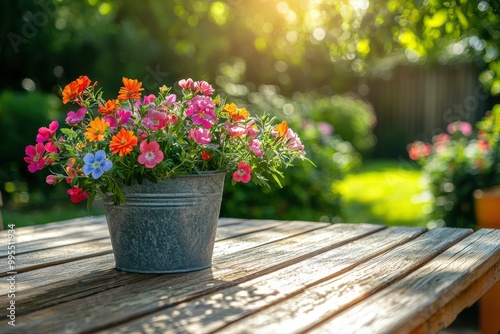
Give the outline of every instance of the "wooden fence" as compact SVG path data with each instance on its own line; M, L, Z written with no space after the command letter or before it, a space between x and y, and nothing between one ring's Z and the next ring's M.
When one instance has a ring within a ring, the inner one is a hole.
M452 66L412 67L406 66L395 69L390 79L373 79L368 82L370 90L367 97L374 107L377 118L377 124L375 131L378 141L374 155L378 157L396 158L402 156L406 156L406 145L415 140L430 140L432 136L443 131L450 122L461 120L473 123L483 115L489 106L488 94L482 90L477 78L478 72L475 66L470 65Z

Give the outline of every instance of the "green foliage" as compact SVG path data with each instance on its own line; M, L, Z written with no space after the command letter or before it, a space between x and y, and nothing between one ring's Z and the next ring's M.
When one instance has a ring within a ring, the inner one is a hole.
M489 188L500 184L500 116L500 105L496 105L490 114L486 116L476 124L477 133L472 131L470 124L462 122L451 123L448 127L448 133L442 133L434 137L432 144L419 142L413 143L410 147L410 157L422 164L422 171L434 200L431 216L437 225L443 225L465 227L476 227L474 207L473 192L477 189Z
M376 121L376 117L371 106L361 100L352 97L336 95L330 98L318 98L312 99L313 103L309 112L312 118L317 121L323 121L332 125L335 133L345 140L351 142L356 149L361 152L366 152L375 146L376 139L372 131Z
M288 168L284 173L283 188L257 188L249 185L225 188L221 215L226 216L252 218L268 218L334 221L340 213L339 204L339 194L332 192L331 185L344 177L346 173L361 164L361 157L352 144L333 133L331 125L323 121L315 121L308 118L305 111L312 102L301 97L293 100L287 99L277 93L275 86L260 87L259 92L252 92L242 99L250 110L261 110L285 119L298 133L307 150L307 156L316 166L298 161L295 167ZM232 87L230 83L226 88Z

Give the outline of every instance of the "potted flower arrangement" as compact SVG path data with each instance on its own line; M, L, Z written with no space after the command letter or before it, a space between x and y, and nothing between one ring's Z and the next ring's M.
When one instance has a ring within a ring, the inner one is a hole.
M434 136L431 143L417 141L409 145L408 149L410 158L418 162L422 167L423 174L427 180L434 202L432 217L439 225L444 224L452 226L473 228L481 224L478 218L484 216L483 212L476 209L484 206L476 200L480 197L491 198L489 194L498 192L497 188L500 184L500 105L496 105L486 116L476 123L474 127L469 123L459 121L451 123L447 126L447 131ZM495 210L490 217L500 218Z
M142 82L124 77L117 98L104 100L102 90L86 76L81 76L65 86L62 92L63 104L72 103L78 108L67 113L66 122L69 127L59 129L59 123L55 121L39 129L35 144L27 147L25 160L31 173L49 167L50 173L45 181L50 184L65 182L71 187L67 192L72 202L76 203L86 200L89 205L96 197L103 197L117 268L137 272L172 272L196 270L210 266L216 227L221 204L223 183L226 175L230 175L233 183L252 181L257 184L268 186L271 179L280 184L283 169L289 167L296 158L305 159L305 151L299 137L284 121L278 124L267 115L252 117L247 110L227 102L219 95L214 96L214 88L205 81L182 80L178 82L180 93L174 93L173 87L161 86L157 93L143 96Z

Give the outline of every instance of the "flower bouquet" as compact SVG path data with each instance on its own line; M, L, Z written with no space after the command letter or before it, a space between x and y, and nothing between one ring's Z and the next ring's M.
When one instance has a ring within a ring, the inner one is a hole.
M137 80L125 78L116 98L104 99L102 90L86 76L81 76L65 86L62 92L63 104L73 103L77 109L68 112L65 122L69 127L59 129L58 121L51 122L48 127L41 127L36 138L36 144L27 146L25 160L31 173L49 167L50 172L45 181L52 185L64 180L70 187L68 193L72 202L76 203L86 200L90 204L95 197L104 194L112 194L114 204L119 204L125 201L121 185L131 185L146 180L157 182L162 179L211 171L228 172L232 177L232 181L246 183L251 180L259 185L268 185L271 178L279 184L283 168L290 166L295 158L305 159L305 150L298 135L284 122L275 125L275 119L265 115L252 117L246 109L227 102L219 95L214 96L214 88L206 81L180 80L177 88L161 86L156 94L143 95L142 83Z

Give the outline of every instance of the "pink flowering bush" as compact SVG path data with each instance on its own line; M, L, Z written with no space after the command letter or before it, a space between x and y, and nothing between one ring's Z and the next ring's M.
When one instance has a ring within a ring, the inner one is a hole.
M477 189L500 185L500 105L496 105L490 113L473 126L469 123L459 121L451 123L447 126L447 131L434 136L431 143L416 141L408 146L409 157L419 163L422 167L422 172L427 182L434 201L431 217L439 225L445 224L450 226L475 227L473 201L473 192Z
M217 171L226 172L231 176L233 183L240 182L247 183L251 180L258 185L268 185L271 178L280 185L284 169L291 165L295 158L306 159L304 146L298 136L284 121L275 125L275 119L267 115L253 116L246 110L226 101L218 95L214 96L214 89L206 81L180 80L177 88L161 86L156 94L142 95L142 82L123 77L123 85L116 98L107 100L103 98L103 92L87 76L81 76L66 86L62 92L63 103L72 103L76 108L68 113L65 120L68 127L61 128L56 120L39 129L34 145L27 146L25 160L31 173L47 168L51 171L45 182L52 185L65 181L70 188L67 192L72 202L77 203L87 199L90 205L95 196L112 192L116 204L125 201L120 185L149 180L156 183L161 179L196 173Z

